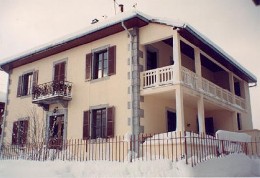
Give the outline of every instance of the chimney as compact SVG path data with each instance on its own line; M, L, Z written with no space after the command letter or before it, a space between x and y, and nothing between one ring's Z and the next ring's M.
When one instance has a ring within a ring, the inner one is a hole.
M124 5L123 4L119 4L121 14L124 10Z

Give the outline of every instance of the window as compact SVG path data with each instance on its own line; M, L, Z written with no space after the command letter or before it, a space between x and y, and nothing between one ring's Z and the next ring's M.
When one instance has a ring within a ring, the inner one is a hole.
M86 73L85 77L87 80L96 79L102 78L108 76L115 74L116 70L116 46L114 46L94 52L86 55Z
M12 141L12 144L15 145L21 145L26 144L27 140L28 124L28 120L20 120L22 121L17 121L13 123Z
M104 77L108 75L108 52L109 51L105 50L94 54L93 75L93 79L96 79Z
M110 108L93 109L95 110L86 111L84 112L83 121L83 139L87 139L89 138L93 139L100 138L106 138L113 137L114 135L114 107L108 107Z
M20 76L19 77L17 92L17 97L26 96L31 94L32 93L32 89L33 85L37 84L38 76L38 71L33 71L35 72L30 72L22 75Z

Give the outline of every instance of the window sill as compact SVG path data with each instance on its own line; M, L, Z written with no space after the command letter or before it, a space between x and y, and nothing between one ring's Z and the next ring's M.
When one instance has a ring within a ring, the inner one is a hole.
M27 98L31 98L32 96L30 93L29 95L25 95L17 97L18 98L22 99Z
M94 83L102 81L109 80L110 78L110 76L106 76L106 77L99 78L97 79L87 80L85 81L89 81L91 84Z

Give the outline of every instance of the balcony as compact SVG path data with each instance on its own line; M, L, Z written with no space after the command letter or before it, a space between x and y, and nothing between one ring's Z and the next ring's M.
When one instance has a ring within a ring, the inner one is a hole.
M186 86L192 89L202 93L207 96L224 103L229 104L237 108L242 110L246 109L245 100L242 98L233 94L229 91L220 87L217 85L202 77L198 77L197 74L184 67L182 67L181 72L181 83ZM159 68L142 72L141 75L141 87L144 91L145 90L149 88L153 88L170 85L174 84L173 73L173 67L171 66L167 66L165 67Z
M51 81L53 82L49 82L37 85L33 87L32 102L32 103L37 104L42 107L43 107L44 110L48 111L49 109L49 105L51 104L58 103L62 104L62 106L66 108L68 104L68 100L69 102L72 98L72 83L67 81Z

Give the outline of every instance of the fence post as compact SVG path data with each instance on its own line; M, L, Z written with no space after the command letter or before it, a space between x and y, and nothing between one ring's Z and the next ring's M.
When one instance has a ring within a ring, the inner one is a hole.
M129 152L130 156L129 155L130 162L132 162L132 146L133 148L132 141L132 135L130 135L130 154Z
M187 156L188 158L187 149L187 144L186 135L186 131L184 131L184 142L185 150L185 154L186 164L188 164L188 159Z

